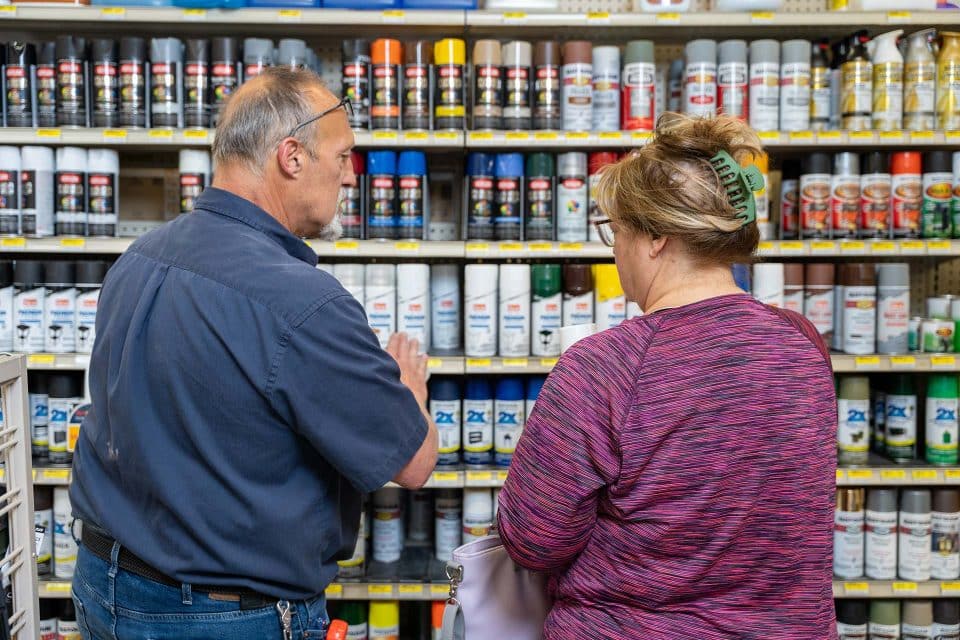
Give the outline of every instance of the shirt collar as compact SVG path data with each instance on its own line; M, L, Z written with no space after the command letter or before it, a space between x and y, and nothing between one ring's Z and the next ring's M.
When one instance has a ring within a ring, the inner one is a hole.
M318 261L318 256L305 241L293 234L271 215L250 201L223 189L207 187L195 202L195 208L234 219L259 231L276 242L290 255L315 267Z

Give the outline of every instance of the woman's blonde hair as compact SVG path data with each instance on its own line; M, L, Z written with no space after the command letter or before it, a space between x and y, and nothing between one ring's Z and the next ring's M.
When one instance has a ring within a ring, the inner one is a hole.
M681 240L692 256L705 262L728 263L749 261L760 239L756 222L745 225L738 218L709 160L718 152L725 151L740 163L763 154L759 138L745 123L732 117L693 118L674 113L665 113L659 120L652 140L617 163L606 167L602 172L596 191L600 211L616 222L619 227L656 238L667 237Z

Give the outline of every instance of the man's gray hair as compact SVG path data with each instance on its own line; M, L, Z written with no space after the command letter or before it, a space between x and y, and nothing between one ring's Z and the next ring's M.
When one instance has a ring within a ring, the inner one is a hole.
M309 90L326 89L322 80L314 71L284 67L267 68L259 77L255 87L247 85L233 95L224 107L223 115L217 127L212 150L214 164L233 163L242 163L250 170L259 174L271 153L282 139L296 126L313 115L313 106L307 94ZM315 128L305 127L294 136L312 153Z

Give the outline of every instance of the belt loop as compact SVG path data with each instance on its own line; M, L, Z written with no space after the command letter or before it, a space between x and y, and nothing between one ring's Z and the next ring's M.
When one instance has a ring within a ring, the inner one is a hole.
M118 570L118 560L121 547L120 543L114 540L111 550L110 557L111 559L110 564L109 575L112 579L116 577Z
M192 596L192 591L190 583L181 583L182 604L187 605L193 605Z

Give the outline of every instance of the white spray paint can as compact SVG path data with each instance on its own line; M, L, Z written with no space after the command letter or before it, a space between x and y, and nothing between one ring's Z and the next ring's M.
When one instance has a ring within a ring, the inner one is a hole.
M13 304L14 298L13 273L12 261L1 261L0 266L0 352L12 352L14 348L14 308Z
M390 337L396 330L396 269L394 265L370 264L365 267L365 306L369 324L379 340L381 347L386 347Z
M443 563L451 560L453 551L462 544L462 502L460 490L442 489L437 492L435 503L435 530L434 534L435 546L435 558Z
M467 544L490 534L493 523L493 502L491 488L466 488L464 492L463 521L463 543Z
M853 579L862 577L864 569L864 528L865 522L864 499L864 488L838 488L836 494L836 503L834 529L833 571L835 576L844 579Z
M461 345L461 292L458 266L454 264L431 265L431 300L430 304L432 348L439 351L460 349Z
M44 317L44 304L46 296L43 273L44 263L36 260L17 260L14 272L14 309L13 313L14 351L22 353L37 353L43 351L45 342Z
M499 279L499 352L502 357L519 357L528 356L530 352L530 311L531 291L530 264L505 264L500 266Z
M76 349L76 308L77 290L75 286L75 262L59 261L46 261L45 268L46 292L44 303L44 349L51 353L73 353Z
M406 333L408 337L419 341L419 353L426 353L430 345L430 324L431 316L429 307L430 267L426 264L400 264L396 266L397 284L397 308L398 331Z
M70 580L73 576L76 564L78 548L71 531L72 511L68 487L55 487L54 492L54 575L58 578Z
M363 264L336 263L333 268L333 275L339 281L346 291L354 297L361 306L365 306L365 270Z
M593 48L592 68L593 110L593 131L620 131L621 79L620 56L619 46L599 46Z
M26 236L45 237L54 235L55 154L53 149L46 147L26 146L21 149L21 233Z
M752 290L753 296L762 303L778 308L784 308L784 281L785 275L783 263L758 263L753 265Z
M464 286L464 297L466 317L465 338L465 356L470 357L490 357L496 355L498 326L497 319L497 302L498 266L486 264L470 264L465 267Z

